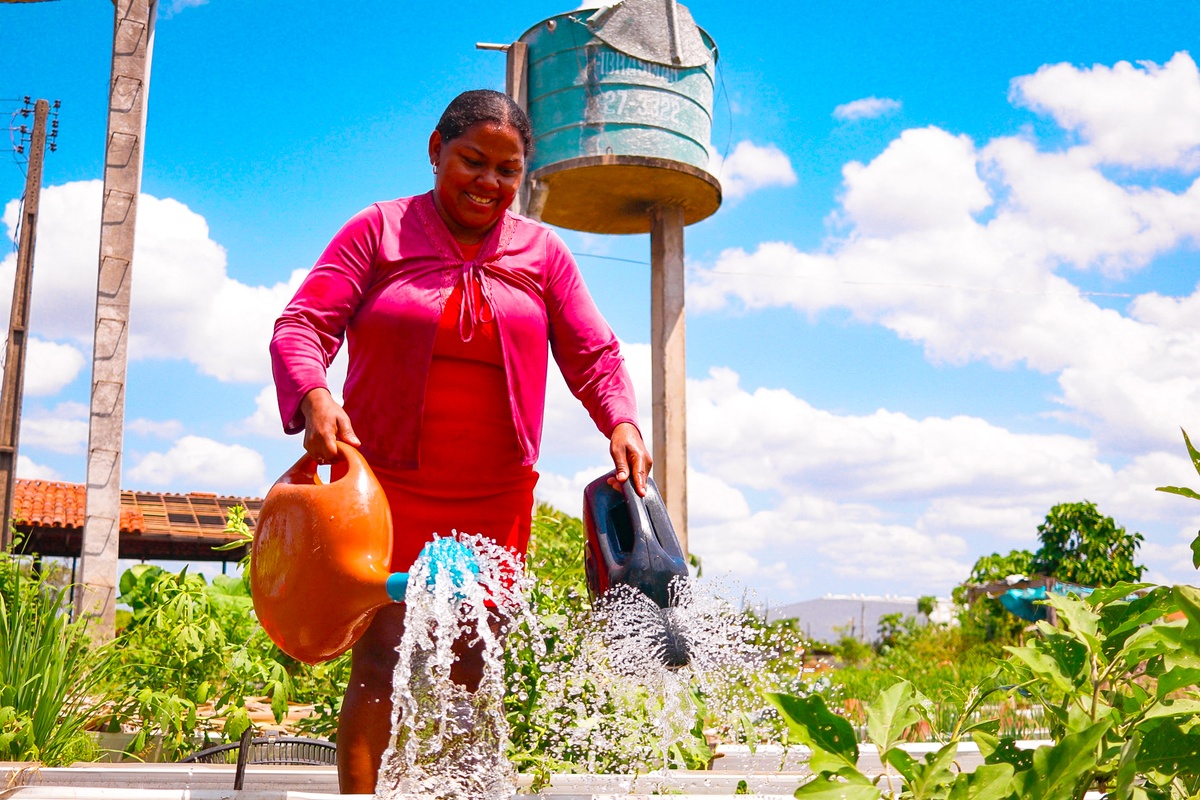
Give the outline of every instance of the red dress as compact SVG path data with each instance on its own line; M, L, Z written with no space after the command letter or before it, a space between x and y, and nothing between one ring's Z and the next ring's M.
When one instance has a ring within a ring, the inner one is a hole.
M391 506L394 532L391 570L407 572L422 548L435 534L447 536L453 531L482 534L524 555L530 535L534 487L539 476L531 466L525 466L513 419L497 325L477 282L471 282L473 303L461 317L464 285L461 280L448 299L436 334L420 429L418 470L374 468ZM473 260L479 248L460 244L464 256Z

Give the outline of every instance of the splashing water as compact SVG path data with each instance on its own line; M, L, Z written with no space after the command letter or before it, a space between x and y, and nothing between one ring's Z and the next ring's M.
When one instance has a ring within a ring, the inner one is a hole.
M765 656L744 616L719 595L720 584L677 580L671 588L674 605L664 610L636 589L617 585L583 618L553 614L538 618L526 600L532 585L516 555L485 538L454 533L454 537L475 552L480 573L465 585L455 585L454 568L440 569L419 558L411 570L406 618L393 685L392 738L383 759L375 797L394 800L415 796L453 800L508 800L516 789L516 773L506 757L510 734L504 702L519 709L512 718L521 732L515 754L525 767L638 775L672 767L701 767L710 754L696 749L698 720L703 717L744 718L760 710L745 707L749 686L759 682ZM473 694L450 680L454 641L461 636L482 646L484 671L478 690ZM502 638L507 635L512 648L507 688ZM670 653L687 653L682 667Z
M665 611L639 591L626 586L612 587L586 620L542 618L556 653L570 653L570 658L551 660L537 677L516 673L514 689L522 696L536 694L541 699L527 708L527 729L539 732L535 740L522 742L536 752L525 763L537 773L540 762L571 771L641 774L671 767L703 767L710 756L696 728L704 714L728 717L740 713L743 699L765 656L755 645L745 617L717 594L719 586L682 580L671 587L675 604ZM687 665L676 667L665 652L683 648L689 656Z
M516 620L537 627L523 593L528 584L516 555L482 536L453 533L453 537L474 553L480 571L464 582L465 568L432 568L427 559L419 558L410 571L405 627L393 680L392 737L383 758L375 795L382 800L395 800L412 795L450 800L508 800L516 786L515 773L505 756L509 738L503 703L505 686L501 636ZM461 637L482 649L483 675L477 691L471 692L450 680L454 641Z

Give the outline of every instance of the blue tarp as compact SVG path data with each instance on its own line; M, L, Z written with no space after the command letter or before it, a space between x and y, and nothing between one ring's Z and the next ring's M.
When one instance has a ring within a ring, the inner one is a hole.
M1043 586L1035 587L1011 589L999 596L999 600L1006 610L1022 619L1033 622L1047 620L1048 607L1038 603L1047 599L1047 588ZM1055 582L1050 589L1053 593L1063 596L1073 594L1081 598L1092 594L1095 588L1060 582Z

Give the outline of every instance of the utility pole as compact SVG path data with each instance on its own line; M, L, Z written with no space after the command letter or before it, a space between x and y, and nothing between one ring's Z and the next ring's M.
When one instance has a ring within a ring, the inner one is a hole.
M114 33L102 209L89 428L85 520L80 567L81 590L76 596L76 618L93 617L90 634L100 642L114 636L120 529L120 490L130 297L136 216L141 181L146 112L157 0L114 0Z
M45 99L38 99L32 110L34 119L31 133L24 124L16 131L19 141L18 152L24 148L28 136L29 156L24 197L19 222L18 251L2 386L0 390L0 498L3 510L3 528L0 532L0 550L7 550L11 542L11 529L23 388L35 244L47 132L46 128L50 105ZM54 133L50 137L52 150L57 132L57 110L60 104L55 101ZM22 115L28 117L30 98L26 97Z

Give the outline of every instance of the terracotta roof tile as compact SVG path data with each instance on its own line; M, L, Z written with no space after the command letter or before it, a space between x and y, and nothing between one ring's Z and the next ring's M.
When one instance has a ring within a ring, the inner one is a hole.
M231 506L242 505L247 511L247 522L253 527L261 503L261 499L219 496L213 493L170 494L122 491L120 529L125 534L210 535L223 533ZM15 483L13 514L15 524L24 527L83 529L85 522L85 489L83 485L55 481L18 479Z

